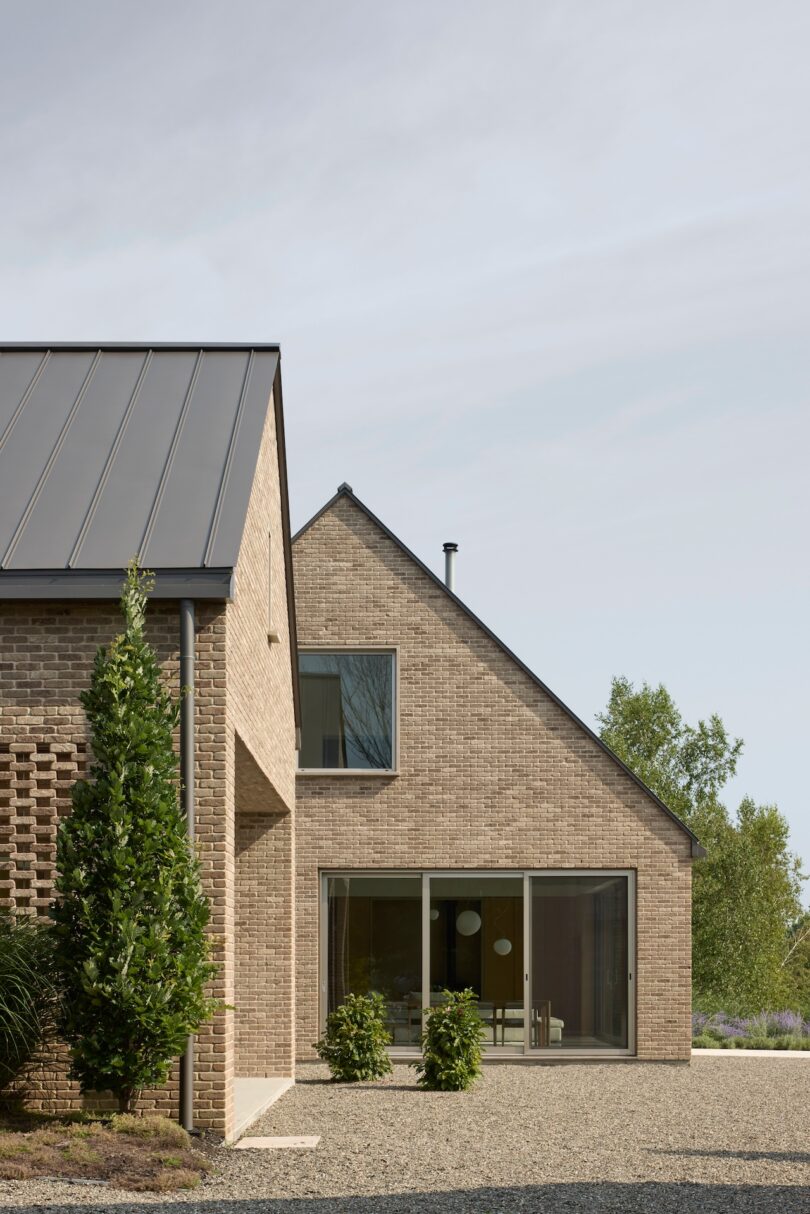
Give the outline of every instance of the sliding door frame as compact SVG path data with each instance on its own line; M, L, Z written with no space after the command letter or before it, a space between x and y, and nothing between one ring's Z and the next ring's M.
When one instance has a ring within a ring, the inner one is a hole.
M328 883L330 879L360 877L406 877L421 878L421 926L422 1008L430 1006L430 878L523 878L523 945L524 1041L521 1053L510 1054L501 1048L489 1053L489 1057L549 1059L586 1059L635 1056L636 1050L636 871L632 869L577 868L555 869L418 869L394 868L376 869L362 868L323 869L319 873L319 901L318 1016L320 1033L324 1031L328 1007ZM532 1048L530 1043L531 967L531 878L570 877L623 877L627 879L627 947L628 967L627 986L628 1048L605 1047L596 1049L567 1048L563 1045ZM390 1047L393 1055L413 1055L418 1052L413 1046Z
M524 871L524 1053L526 1057L549 1058L627 1057L636 1055L636 871L632 869L568 868L564 869L537 869ZM531 878L566 878L589 877L622 877L627 879L627 1047L567 1048L563 1045L531 1048L530 1016L532 975L531 958Z

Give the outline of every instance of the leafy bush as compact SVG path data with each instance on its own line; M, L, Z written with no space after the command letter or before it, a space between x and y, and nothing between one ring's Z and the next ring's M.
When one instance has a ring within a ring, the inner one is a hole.
M432 1090L455 1091L468 1089L481 1073L482 1037L486 1030L477 1010L477 995L469 988L461 992L442 991L443 1003L426 1011L427 1018L422 1038L423 1059L416 1065L419 1086Z
M386 1049L392 1038L385 1027L386 1003L381 995L373 993L368 995L349 994L344 1003L328 1015L324 1036L313 1046L328 1065L334 1082L350 1082L376 1080L393 1070Z
M60 996L58 974L54 956L54 941L49 926L27 916L16 917L4 916L0 920L0 1096L9 1098L12 1088L20 1092L26 1071L42 1060L45 1048L53 1039L58 1018Z
M205 986L214 973L206 931L210 908L201 888L198 861L190 849L178 796L177 762L172 734L180 712L163 684L157 657L143 635L149 579L131 564L120 601L126 629L108 647L97 651L89 690L80 697L90 725L94 761L89 781L79 780L72 789L73 813L61 822L57 838L57 899L52 909L65 988L64 1012L60 1028L73 1053L71 1073L84 1091L109 1089L118 1097L120 1112L130 1111L141 1089L165 1083L173 1059L184 1050L187 1038L218 1006L208 997Z

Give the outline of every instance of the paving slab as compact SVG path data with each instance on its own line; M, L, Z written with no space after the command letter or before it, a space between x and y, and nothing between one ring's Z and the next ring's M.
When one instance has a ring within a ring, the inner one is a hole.
M278 1136L244 1137L234 1144L236 1149L314 1149L320 1141L320 1135L313 1135L309 1136Z

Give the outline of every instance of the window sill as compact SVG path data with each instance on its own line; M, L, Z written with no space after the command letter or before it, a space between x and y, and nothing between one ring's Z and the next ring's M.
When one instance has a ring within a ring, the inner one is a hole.
M296 769L296 776L310 778L355 778L364 779L368 778L377 779L393 779L399 776L399 771L394 769L357 769L335 768L333 769Z

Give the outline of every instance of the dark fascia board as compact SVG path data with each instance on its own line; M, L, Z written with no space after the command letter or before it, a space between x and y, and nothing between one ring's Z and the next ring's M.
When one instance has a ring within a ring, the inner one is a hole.
M41 342L33 341L15 342L0 342L0 352L51 350L56 351L94 351L98 350L131 351L159 350L166 351L194 351L198 350L215 351L246 351L250 350L280 353L280 347L277 343L221 342L152 342L144 341L122 342L69 342Z
M527 666L456 594L449 590L444 582L418 557L344 484L330 500L293 536L293 544L342 498L346 498L372 521L486 636L590 738L691 840L691 858L703 858L707 854L695 835L679 817L606 745L604 741Z
M280 492L286 593L289 627L291 670L295 729L301 728L300 684L298 666L298 653L291 531L282 390L279 361L274 383L273 393Z
M67 600L120 599L126 570L91 570L58 569L54 570L0 570L0 600L48 599ZM150 569L155 577L155 587L149 598L162 599L174 599L187 598L225 601L233 598L233 570L224 568L190 569Z

